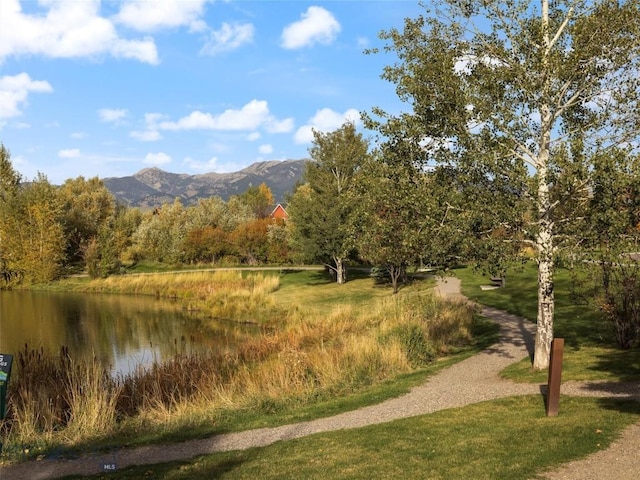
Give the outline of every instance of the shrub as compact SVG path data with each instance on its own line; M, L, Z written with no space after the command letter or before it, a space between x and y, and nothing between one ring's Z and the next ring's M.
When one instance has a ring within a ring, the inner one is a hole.
M607 259L600 261L600 280L602 287L602 293L598 299L600 310L604 318L613 325L617 345L624 350L630 348L638 341L640 334L640 262L630 257L626 257L621 260L617 258L613 262Z
M403 325L396 330L395 335L402 345L408 360L413 367L417 367L425 365L433 361L436 356L431 345L430 345L426 334L423 327L416 325Z

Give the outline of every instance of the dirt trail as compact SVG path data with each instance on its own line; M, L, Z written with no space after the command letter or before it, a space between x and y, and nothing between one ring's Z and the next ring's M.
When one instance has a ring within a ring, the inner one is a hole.
M292 439L321 432L360 427L467 405L487 400L523 394L540 394L543 386L535 384L519 384L499 378L499 371L532 353L534 326L524 319L495 309L483 307L482 314L500 324L499 342L487 349L434 375L424 384L414 388L407 394L378 404L326 418L294 424L219 435L210 438L169 445L156 445L115 451L108 454L84 456L76 459L46 459L0 468L0 480L42 480L73 474L89 475L103 471L103 465L115 463L119 468L135 465L161 463L188 459L202 454L264 446L283 440ZM640 440L640 423L624 431L620 440L605 450L550 473L546 478L554 480L565 479L581 480L614 478L626 480L632 471L634 480L640 470L640 456L637 451ZM569 382L562 385L562 393L566 395L631 398L640 401L640 382L625 385L609 382ZM464 299L460 292L460 281L453 278L439 281L435 291L442 297L452 299Z

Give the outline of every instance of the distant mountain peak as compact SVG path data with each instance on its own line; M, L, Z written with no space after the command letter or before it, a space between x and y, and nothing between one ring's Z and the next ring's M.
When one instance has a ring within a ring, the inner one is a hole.
M154 167L156 166L152 167L147 167L140 170L140 171L136 173L139 174L151 172L159 172L157 171L163 172L163 170L158 167Z
M218 196L227 201L231 196L243 193L247 188L265 183L271 190L277 203L283 202L286 194L290 193L302 177L308 159L279 161L277 160L257 162L237 172L227 173L207 173L195 175L171 173L156 167L145 168L131 176L104 178L103 182L119 201L132 207L153 208L168 202L173 202L177 197L184 205L195 204L201 198Z

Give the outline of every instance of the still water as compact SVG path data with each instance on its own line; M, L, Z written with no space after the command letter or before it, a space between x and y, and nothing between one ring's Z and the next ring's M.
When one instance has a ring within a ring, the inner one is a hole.
M256 328L243 326L233 322L200 320L188 312L184 311L178 302L142 296L41 292L0 291L0 353L15 355L27 345L29 349L43 349L57 354L62 346L67 346L74 359L96 357L115 374L125 374L141 365L145 365L155 360L161 361L180 351L208 348L215 349L233 347L249 335L257 334Z

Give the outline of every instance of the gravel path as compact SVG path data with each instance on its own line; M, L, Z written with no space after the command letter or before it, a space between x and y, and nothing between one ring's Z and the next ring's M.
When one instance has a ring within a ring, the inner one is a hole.
M270 445L278 441L297 438L317 433L365 426L509 396L541 393L541 384L518 384L498 377L499 371L532 353L534 326L526 320L495 309L483 307L482 314L500 324L500 341L486 350L444 370L403 396L378 404L330 417L295 424L220 435L205 439L189 441L169 446L154 445L67 460L49 459L28 462L0 469L0 479L33 480L49 479L72 474L88 475L101 472L104 464L114 463L120 468L135 465L161 463L186 459L203 454ZM640 455L636 452L640 441L640 423L626 430L622 438L608 449L549 474L546 478L583 480L612 478L622 480L632 477L623 475L640 471ZM562 394L581 396L633 398L640 401L640 383L622 385L604 382L567 382L562 385ZM438 282L437 292L440 296L451 299L462 299L459 280L450 278ZM596 465L601 465L603 469L596 473Z

